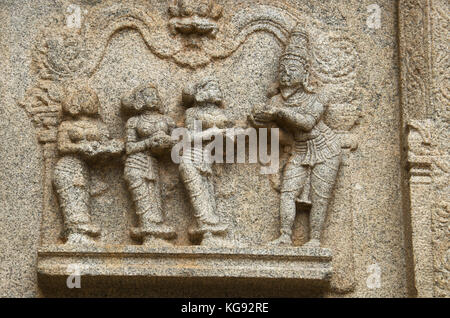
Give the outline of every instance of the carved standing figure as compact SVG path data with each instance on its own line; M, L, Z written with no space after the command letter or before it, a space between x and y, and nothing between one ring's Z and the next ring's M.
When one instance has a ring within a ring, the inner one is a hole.
M258 123L276 122L278 126L291 132L295 141L292 154L283 172L280 209L281 236L270 244L275 245L292 245L292 230L296 213L296 201L310 207L310 240L304 246L320 247L320 241L329 203L341 161L341 147L337 135L324 123L323 118L325 107L319 95L312 90L309 85L310 63L310 56L309 39L306 33L297 27L292 33L284 53L280 61L278 94L273 97L263 110L254 110L253 117L254 121Z
M217 79L211 77L207 77L198 83L189 87L184 90L183 95L185 106L189 107L186 112L185 126L190 132L190 141L195 143L190 152L184 152L179 168L181 178L189 195L190 199L198 225L197 229L191 231L191 236L200 236L202 239L202 245L214 245L224 243L219 237L228 231L228 226L222 222L216 212L216 205L214 187L212 177L212 161L207 147L208 141L214 136L223 132L228 122L221 107L223 96ZM200 132L195 124L201 123L204 130ZM195 144L201 146L196 148Z
M173 145L170 135L175 125L174 121L170 117L163 115L162 104L156 87L150 84L139 86L122 98L122 105L124 110L133 115L126 123L126 149L127 157L125 165L124 176L132 196L139 220L139 227L132 230L132 236L143 240L144 245L171 245L166 240L173 239L176 235L175 230L165 224L161 196L158 157L170 151Z
M111 139L106 125L100 120L98 111L99 101L96 93L86 85L74 85L67 88L63 99L62 108L64 117L58 128L57 147L61 157L54 168L53 183L64 219L65 233L67 244L91 244L95 242L92 238L100 235L100 228L92 222L90 212L90 166L112 156L117 156L122 153L124 146L122 141Z

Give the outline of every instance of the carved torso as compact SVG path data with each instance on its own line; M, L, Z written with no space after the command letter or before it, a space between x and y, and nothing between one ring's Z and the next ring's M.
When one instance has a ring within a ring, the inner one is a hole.
M193 132L194 128L194 121L200 121L202 125L202 131L215 127L220 128L225 128L227 124L227 119L224 113L223 109L216 107L212 106L210 107L194 107L187 110L186 115L186 127ZM212 174L211 166L213 166L202 159L208 158L211 154L207 151L203 151L207 148L199 148L194 147L188 157L187 154L183 154L184 157L190 161L193 162L197 169L198 169L203 173L208 174ZM212 141L208 140L204 142L204 146Z
M193 126L194 120L201 121L203 130L205 130L214 127L221 128L225 128L227 124L227 119L224 113L223 109L216 107L194 107L187 110L186 115L186 124L187 128L192 130L194 128Z
M138 139L144 139L153 136L154 134L163 132L164 133L169 134L170 127L166 117L162 115L157 115L147 116L143 115L135 119L135 127L137 134L140 138Z
M66 121L61 124L60 128L60 132L66 130L68 135L70 139L73 143L78 143L84 141L97 141L99 142L108 139L109 133L102 123L97 120L93 119L80 119L82 120L70 121Z
M170 122L168 117L158 114L152 114L150 115L141 115L130 119L127 124L128 129L132 131L127 138L128 142L138 142L160 134L170 135L170 126L174 124ZM146 150L130 154L127 158L125 165L126 174L130 176L145 176L146 179L151 180L156 180L158 175L158 161L152 156L153 152Z
M299 160L299 164L313 166L341 153L341 148L339 140L337 136L323 121L323 116L325 108L318 95L298 92L297 92L285 98L280 94L272 98L271 103L276 107L293 109L296 112L304 116L311 116L314 120L315 124L311 130L307 131L299 127L292 125L287 125L288 130L292 132L295 141L294 148L294 153L300 156Z

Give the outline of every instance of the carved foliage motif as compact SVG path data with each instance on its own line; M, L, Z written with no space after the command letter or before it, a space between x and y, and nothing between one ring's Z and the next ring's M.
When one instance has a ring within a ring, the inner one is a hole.
M433 100L438 117L448 122L450 119L450 111L449 107L450 103L450 65L449 42L448 42L450 30L450 14L449 16L450 5L448 1L436 0L432 2L431 8L432 44L433 79L433 85L432 89L433 93Z
M409 0L400 1L399 7L400 21L400 39L402 62L402 72L401 70L402 84L403 104L407 109L407 119L424 119L430 112L429 88L427 84L430 79L430 59L428 51L429 46L428 21L428 14L426 1Z
M449 1L433 0L430 7L431 13L432 58L433 74L432 90L436 124L435 133L437 146L439 154L434 161L433 175L436 205L433 210L433 233L435 272L435 296L440 297L450 297L450 218L449 201L440 199L449 197L450 193L448 182L450 173L449 168L450 159L448 142L449 138L450 101L449 82L450 78L449 37L449 29L450 17L449 12L450 6Z
M447 1L435 0L431 1L413 0L400 1L400 34L402 73L403 116L414 128L409 134L408 139L409 145L408 162L410 166L411 178L410 182L425 182L430 184L433 200L429 200L429 208L432 212L431 217L432 221L429 229L421 229L431 232L434 274L434 296L444 296L448 297L450 289L448 285L449 277L449 226L448 201L441 202L443 198L448 197L448 178L449 174L448 165L448 145L449 65L448 42L449 5ZM420 200L412 196L411 200ZM436 201L436 205L431 204Z

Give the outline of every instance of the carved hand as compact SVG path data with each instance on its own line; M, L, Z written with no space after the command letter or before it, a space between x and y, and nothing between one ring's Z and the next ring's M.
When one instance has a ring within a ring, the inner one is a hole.
M255 121L260 122L268 122L272 121L276 118L278 110L278 109L270 105L266 105L262 110L254 110L252 114L253 117Z
M109 141L104 146L102 150L103 153L115 155L113 154L120 154L124 151L125 147L125 145L123 141L118 139L114 139Z
M97 155L99 153L100 143L96 141L87 142L85 141L80 144L80 151L85 155L89 157L93 157Z
M265 112L261 112L254 114L254 119L259 122L268 122L272 121L275 117L274 113L270 112L267 112L263 111Z
M218 135L224 134L226 131L226 129L221 129L214 126L215 127L213 127L202 132L196 133L193 134L192 139L195 140L210 140L213 136Z
M150 137L150 138L146 140L146 145L147 143L148 148L154 152L159 153L161 152L172 148L175 142L169 135L165 134L158 134L158 135Z

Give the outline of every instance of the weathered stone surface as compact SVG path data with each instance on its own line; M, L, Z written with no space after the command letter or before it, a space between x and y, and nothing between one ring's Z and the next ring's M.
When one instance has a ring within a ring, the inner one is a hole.
M316 284L328 285L332 274L331 261L332 257L330 249L314 248L246 248L178 247L152 248L138 246L118 247L103 247L75 248L56 246L39 249L38 274L49 279L55 276L62 276L66 278L72 274L68 266L77 263L80 267L80 275L122 277L125 282L128 276L136 276L152 278L182 277L230 278L296 279L300 288Z
M281 0L207 0L9 1L0 2L0 295L5 297L74 296L65 281L75 266L81 266L81 280L87 284L75 295L135 296L206 296L445 297L449 296L448 123L448 2L444 0L315 1ZM225 152L220 152L216 142L224 136ZM190 288L169 291L182 283Z

